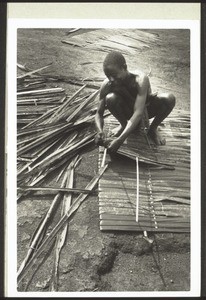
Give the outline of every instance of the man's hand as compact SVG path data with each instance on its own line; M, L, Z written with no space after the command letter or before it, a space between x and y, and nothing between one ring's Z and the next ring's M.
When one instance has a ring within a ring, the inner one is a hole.
M108 146L108 152L110 153L114 153L118 150L122 143L123 142L119 139L117 138L113 140Z
M100 132L98 133L97 133L94 140L95 140L95 144L99 146L103 146L104 145L105 137L105 133L104 132Z

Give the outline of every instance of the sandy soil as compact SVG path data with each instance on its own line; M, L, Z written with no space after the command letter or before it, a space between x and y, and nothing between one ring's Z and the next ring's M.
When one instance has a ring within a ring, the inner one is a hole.
M154 241L152 245L142 238L142 233L118 232L100 232L99 227L98 196L93 194L81 206L70 222L67 240L61 254L59 273L59 291L69 292L76 291L96 291L186 291L190 290L190 234L167 234L148 234ZM102 63L106 52L86 52L79 48L60 43L62 39L69 38L65 35L68 30L64 29L18 29L18 47L17 62L25 65L32 69L36 69L49 63L54 63L48 73L84 78L103 78ZM146 72L152 70L151 82L153 90L173 92L177 98L177 108L188 110L190 106L189 85L189 32L185 30L148 30L159 36L160 40L157 46L139 51L138 55L134 57L128 56L128 68L139 68ZM31 236L50 205L50 201L26 199L18 204L18 267L26 254ZM49 291L52 270L51 265L53 261L52 247L44 262L34 276L30 271L27 277L19 286L19 291ZM97 170L98 162L98 148L84 154L81 165L77 169L77 183L84 188L90 178L92 178ZM63 82L59 82L52 85L64 87L68 94L72 94L78 88ZM91 60L90 64L83 63Z

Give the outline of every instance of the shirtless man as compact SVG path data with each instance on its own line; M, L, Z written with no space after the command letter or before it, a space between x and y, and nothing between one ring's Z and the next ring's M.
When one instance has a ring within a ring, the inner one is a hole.
M105 138L105 135L103 130L104 122L103 116L106 108L110 111L113 116L119 121L120 125L114 134L114 138L108 146L108 149L111 153L116 152L121 145L132 131L139 125L146 105L149 119L155 117L150 126L147 133L154 142L158 145L165 144L165 140L162 139L158 132L158 127L163 120L170 114L175 105L175 99L174 95L170 93L166 93L155 95L152 94L148 76L141 72L134 74L128 71L124 56L119 51L113 51L106 56L103 65L104 72L107 77L102 84L100 91L100 99L95 117L95 121L97 132L95 140L98 145L102 144Z

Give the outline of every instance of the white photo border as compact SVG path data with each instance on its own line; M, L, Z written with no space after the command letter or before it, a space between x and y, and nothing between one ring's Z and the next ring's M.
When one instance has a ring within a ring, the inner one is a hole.
M201 168L200 153L200 71L200 20L134 20L128 19L122 20L94 19L90 20L86 19L8 19L7 30L7 79L6 102L6 124L5 128L6 134L7 174L6 225L6 230L5 253L6 261L5 265L6 275L5 279L6 285L6 296L9 297L78 297L114 297L175 297L200 296L201 260L201 223L201 199L200 195L201 187L200 172ZM191 122L191 270L190 268L191 280L190 291L158 292L104 292L100 293L86 292L55 292L18 292L16 283L17 275L17 234L16 185L16 134L17 130L16 126L17 122L16 103L16 77L17 55L17 28L122 28L161 29L189 29L191 34L190 46L191 54L190 78L191 80L190 102Z

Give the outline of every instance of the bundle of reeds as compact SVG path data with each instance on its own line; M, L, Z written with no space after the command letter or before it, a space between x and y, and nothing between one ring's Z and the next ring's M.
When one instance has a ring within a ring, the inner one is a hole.
M96 98L98 91L92 92L86 92L86 85L84 85L69 97L63 88L57 87L50 87L33 89L32 83L36 83L37 79L45 83L45 79L38 73L50 66L46 66L33 71L29 70L20 65L17 66L28 73L18 75L17 110L18 129L17 136L17 172L18 176L17 180L18 184L32 186L43 181L48 174L62 166L73 157L82 149L89 145L93 144L94 130L92 122L96 107ZM31 85L27 85L28 79ZM26 90L22 91L26 86Z
M68 96L67 92L63 88L57 87L48 87L46 79L38 73L49 66L32 71L20 66L21 70L28 72L17 77L18 86L17 95L17 118L18 122L17 133L17 178L18 200L32 192L32 193L41 192L41 196L45 193L55 193L56 195L46 215L40 222L31 241L29 250L18 271L18 277L21 278L29 264L38 252L41 247L42 242L44 242L48 226L52 222L52 218L58 208L59 204L62 202L61 224L58 230L62 228L63 232L58 234L56 228L52 238L57 236L55 257L54 264L54 275L51 290L58 290L57 280L59 256L66 236L66 227L62 227L72 214L93 190L107 166L105 166L84 189L73 187L74 177L74 168L80 160L78 156L84 150L94 148L94 137L95 133L94 122L94 116L96 109L96 97L99 91L92 92L87 90L87 85L83 85L74 93ZM55 186L48 186L48 176L52 174L55 179ZM73 206L71 198L73 194L77 196ZM63 173L64 175L61 185L59 182ZM43 82L44 88L41 87Z

